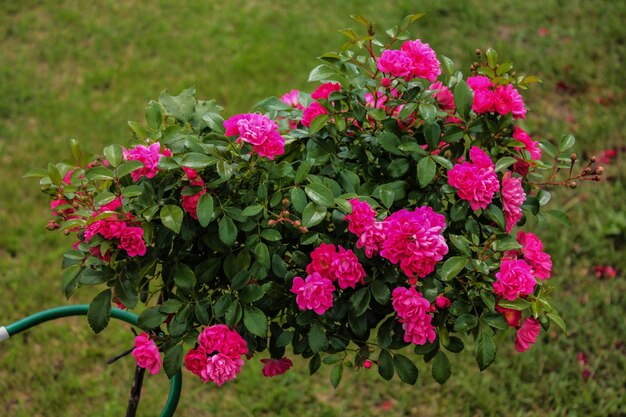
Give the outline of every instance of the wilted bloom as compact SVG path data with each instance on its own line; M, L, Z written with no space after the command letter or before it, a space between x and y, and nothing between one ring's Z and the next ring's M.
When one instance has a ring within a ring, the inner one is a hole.
M284 373L290 369L294 365L290 359L284 357L277 359L273 358L267 359L261 359L261 361L264 365L262 371L262 372L265 377L273 377Z
M598 266L594 266L593 268L595 276L599 279L608 279L615 278L617 275L617 271L613 266L607 265L600 265Z
M156 374L160 369L162 362L158 348L145 332L135 337L135 342L132 355L135 359L138 366L147 370L152 374Z
M538 335L539 335L541 328L540 321L532 317L528 317L523 323L517 332L515 340L515 349L519 352L523 352L529 349L531 345L535 343Z
M319 315L323 314L327 310L332 307L333 301L333 293L335 289L331 280L322 277L319 273L316 272L308 276L305 281L300 277L295 277L292 284L291 292L297 295L296 302L301 310L312 310Z

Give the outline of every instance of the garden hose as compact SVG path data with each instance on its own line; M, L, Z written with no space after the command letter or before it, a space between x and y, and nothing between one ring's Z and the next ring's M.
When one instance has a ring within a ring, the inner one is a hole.
M21 332L45 322L69 316L74 316L87 315L89 306L86 304L81 305L76 305L64 306L53 308L36 313L6 326L0 326L0 343ZM159 417L172 417L177 407L180 396L182 385L182 375L180 369L170 380L170 388L167 401ZM112 308L111 317L135 325L138 323L138 315L116 308Z

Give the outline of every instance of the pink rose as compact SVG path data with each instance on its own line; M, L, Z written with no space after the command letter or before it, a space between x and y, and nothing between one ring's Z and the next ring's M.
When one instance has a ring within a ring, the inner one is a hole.
M500 269L496 276L496 280L493 285L494 291L499 296L511 301L516 299L520 296L525 296L533 293L536 283L531 266L527 264L524 260L510 259L504 259L501 263Z
M328 114L328 110L318 102L313 102L304 110L302 118L302 123L305 127L309 127L314 119L319 116L324 114Z
M140 227L125 227L122 232L120 239L119 248L125 250L130 257L139 256L145 255L146 251L146 247L143 238L144 230Z
M207 327L202 331L198 337L199 344L202 349L209 354L216 351L231 357L238 357L248 353L248 349L245 340L241 337L237 331L229 329L227 325L219 324Z
M280 155L284 153L284 139L280 134L278 124L264 115L254 113L236 115L224 121L225 132L226 136L238 136L236 143L247 142L253 146L253 151L264 157L273 160L276 155Z
M514 119L525 118L526 110L522 97L517 90L510 83L505 86L498 86L495 90L494 95L495 93L494 103L495 109L499 114L504 115L510 112L512 113Z
M432 94L433 98L437 101L441 109L447 111L454 111L455 109L454 97L452 92L445 86L441 82L437 82L430 85L429 90L438 90L437 92Z
M306 271L308 274L319 273L323 277L330 278L330 268L336 252L335 246L331 244L321 243L320 246L313 250L310 255L311 257L311 263L306 267Z
M520 320L521 322L522 312L521 311L507 308L501 306L497 304L495 308L497 312L501 313L506 320L509 327L515 327L519 326Z
M525 351L529 349L531 345L535 343L541 329L540 321L532 317L528 317L523 323L517 332L515 340L515 349L520 353Z
M143 163L144 167L131 172L132 179L136 182L143 176L147 178L153 178L158 171L158 161L164 156L172 156L170 149L165 149L162 153L160 143L156 142L147 147L143 145L138 145L134 148L128 150L124 149L124 158L129 161L132 160L137 160Z
M511 172L507 171L504 175L502 181L502 191L503 209L505 217L506 227L506 233L510 233L515 225L517 224L522 217L522 211L521 207L526 199L526 195L522 187L522 182L521 178L515 178L511 176Z
M345 289L349 287L355 288L357 284L363 284L366 274L357 257L352 250L347 250L340 246L339 245L339 251L334 256L329 271L330 279L334 281L336 280L341 289Z
M495 111L494 105L495 99L494 93L491 90L484 89L474 91L474 97L472 105L472 110L477 114L482 114L491 112Z
M304 110L304 106L299 102L299 95L300 91L296 89L293 89L281 96L281 101L282 101L287 104L294 108L301 110Z
M432 343L436 340L436 334L434 326L431 324L432 318L429 314L424 313L423 315L413 320L406 320L402 322L402 326L405 333L404 338L404 342L411 343L418 345L423 345L427 342Z
M344 220L348 222L348 230L353 233L358 237L360 237L366 228L375 223L376 221L375 217L376 213L367 202L363 202L355 198L348 200L352 207L352 213L345 216Z
M435 304L439 309L446 309L450 307L451 305L451 300L446 297L442 295L440 295L436 297Z
M531 137L522 129L514 125L514 130L512 136L516 140L524 144L524 148L515 147L516 150L521 153L523 150L529 153L532 161L537 161L541 159L541 150L537 141L533 141ZM518 158L518 161L513 167L514 170L522 175L526 175L528 168L531 165L526 161Z
M104 238L109 240L122 238L121 237L127 226L126 222L117 220L116 218L112 217L97 222L99 225L98 231Z
M405 41L401 47L401 51L405 52L411 60L410 72L409 76L404 78L414 78L412 77L424 78L434 83L441 72L440 68L440 64L433 49L427 44L418 39L411 41Z
M395 288L392 293L392 305L397 314L401 319L408 320L412 320L425 314L430 310L430 302L424 298L422 294L416 291L415 287L412 286L408 288L402 287Z
M522 247L521 251L524 258L531 266L533 269L535 277L544 280L551 277L552 263L550 255L543 251L543 243L535 234L518 231L517 240Z
M291 292L296 294L296 303L301 310L312 310L320 316L333 305L333 296L334 286L330 280L322 277L319 273L316 272L308 276L305 281L300 277L295 277L292 285Z
M323 99L327 99L332 92L339 91L341 90L341 84L337 83L328 82L321 85L315 90L311 94L311 98L315 100Z
M480 148L473 146L470 151L470 157L473 162L464 162L460 164L456 164L453 169L448 171L448 180L449 184L457 189L459 197L464 200L469 201L472 210L485 209L491 202L495 193L501 188L495 171L495 167L489 156Z
M184 359L186 369L197 375L200 375L202 370L206 368L207 360L207 354L201 349L190 349L185 356Z
M226 382L234 379L241 370L244 363L240 357L233 357L227 356L221 353L216 354L207 358L207 359L205 368L200 371L200 375L205 383L210 381L219 386L223 385Z
M159 372L162 362L158 348L154 342L150 339L146 333L142 333L136 337L132 355L135 359L138 366L146 369L153 375Z
M284 357L279 359L272 358L268 359L261 359L261 361L264 365L262 371L262 372L265 377L273 377L285 373L294 365L290 359Z
M399 50L385 50L378 59L377 64L377 69L383 73L391 75L395 77L408 77L411 73L411 67L413 63L407 52Z
M365 253L368 258L371 258L375 255L379 254L383 248L383 244L385 240L385 227L384 222L376 222L365 229L359 238L356 244L358 248L364 249Z

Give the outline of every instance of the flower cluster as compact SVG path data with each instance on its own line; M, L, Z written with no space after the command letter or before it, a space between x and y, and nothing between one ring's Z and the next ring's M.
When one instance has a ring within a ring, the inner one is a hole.
M488 77L480 75L467 78L467 83L472 89L474 93L472 108L477 114L492 113L497 113L501 115L512 114L514 119L525 118L526 110L523 100L517 89L510 84L495 86Z
M439 61L437 59L436 54L428 45L418 39L411 41L407 41L403 43L400 50L384 50L378 59L377 66L378 70L394 77L402 77L407 81L417 77L427 79L433 83L441 73Z
M235 331L230 329L225 325L214 325L205 328L198 337L198 346L194 349L189 350L185 356L184 360L186 369L197 375L202 379L204 383L213 382L219 386L235 378L239 374L244 363L242 357L248 353L248 349L245 340Z
M402 287L395 288L392 293L392 305L398 316L404 331L404 341L423 346L426 342L433 343L436 337L434 326L431 323L432 317L429 313L432 309L430 303L424 298L422 294L416 291L415 287L412 286L408 288Z

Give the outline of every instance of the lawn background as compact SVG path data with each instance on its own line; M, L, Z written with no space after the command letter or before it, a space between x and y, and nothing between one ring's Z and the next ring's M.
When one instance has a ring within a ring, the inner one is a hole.
M626 230L624 153L626 70L626 2L608 0L445 1L202 1L0 1L0 324L6 324L39 310L67 303L60 289L60 258L70 240L44 229L49 215L47 198L39 192L36 180L21 178L28 169L67 157L69 138L77 138L92 152L111 142L131 143L127 120L143 120L144 105L165 89L174 94L193 84L202 98L213 98L226 107L225 115L246 112L257 100L296 88L312 90L306 79L318 56L344 43L338 29L360 26L348 16L359 13L375 21L380 31L397 22L407 13L426 12L413 28L413 34L453 60L466 73L476 48L495 47L502 58L513 60L519 72L537 75L545 81L524 95L531 110L523 125L534 137L555 141L568 130L577 136L577 153L588 156L608 148L618 149L618 157L605 166L608 175L601 183L581 184L578 190L554 190L552 207L567 211L573 224L570 229L553 220L533 230L543 239L555 262L556 302L569 326L567 335L551 328L528 353L517 354L512 347L513 331L501 337L496 364L479 374L470 345L463 354L453 356L453 378L440 388L429 375L429 365L419 364L421 373L416 386L382 382L375 371L347 372L339 389L330 388L327 369L309 379L305 362L297 361L294 371L272 380L262 378L257 357L251 360L237 380L219 389L186 375L178 416L436 416L440 415L511 416L626 416L626 259L624 255ZM0 416L119 416L124 414L133 368L131 357L107 367L104 361L131 346L132 338L128 326L115 323L95 337L83 317L50 323L0 345ZM139 415L157 415L165 400L167 380L163 375L146 378ZM614 265L620 273L614 280L597 280L591 268L597 265ZM94 293L85 288L71 302L88 302ZM589 358L584 368L576 359L580 351ZM586 383L580 373L585 369L592 373Z

